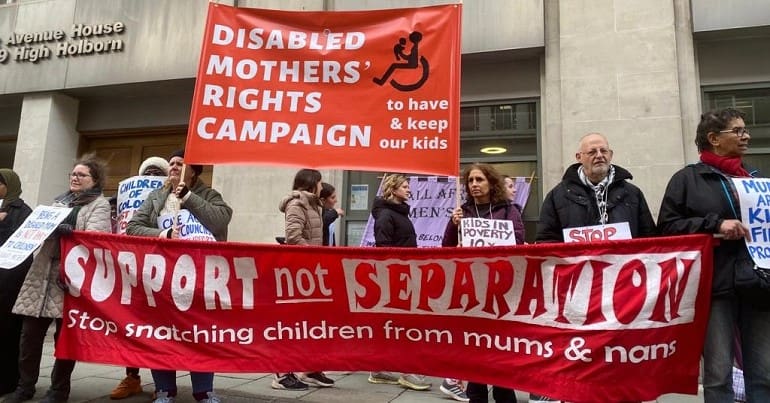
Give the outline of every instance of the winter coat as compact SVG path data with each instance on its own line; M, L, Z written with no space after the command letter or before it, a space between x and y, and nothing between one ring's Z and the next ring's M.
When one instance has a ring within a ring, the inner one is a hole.
M209 187L198 178L195 184L191 187L186 201L182 204L182 208L186 209L202 223L204 227L211 231L217 241L227 241L228 225L232 217L232 209L223 199L220 193ZM131 235L158 237L163 230L158 228L157 219L172 191L169 187L165 186L151 192L138 210L133 215L126 228L126 234Z
M541 207L540 220L537 226L536 242L564 242L562 229L595 225L600 225L599 214L594 191L580 180L578 170L581 164L577 163L570 166L565 173L561 182L548 193ZM614 164L615 172L613 180L607 187L607 207L608 223L628 222L630 229L631 236L635 238L653 236L657 234L656 227L643 194L640 189L627 181L632 179L630 172Z
M23 262L11 270L0 269L0 313L10 313L32 261L32 255ZM5 204L1 210L8 214L0 223L0 245L3 245L10 237L23 223L26 218L31 214L32 210L22 199L17 199L9 203Z
M417 247L415 228L409 217L410 207L407 203L401 203L397 204L379 197L374 200L372 211L372 215L374 219L374 230L375 246L380 247Z
M14 313L33 317L62 318L64 291L59 287L60 267L59 251L60 245L59 235L55 233L46 239L40 248L25 279L13 309ZM98 197L89 203L82 206L78 211L74 229L84 231L111 232L111 212L108 200L103 197Z
M509 202L501 202L490 207L487 203L481 207L477 207L473 201L468 201L461 206L463 214L463 218L482 218L489 219L508 220L512 222L514 227L514 233L517 244L524 244L525 232L523 223L520 212L515 206ZM454 247L458 246L458 227L450 218L446 226L442 242L442 246L449 247Z
M323 208L322 214L323 232L323 238L322 245L327 246L335 246L335 239L331 238L330 227L339 216L339 214L336 209L332 208Z
M726 219L740 219L740 208L737 199L731 190L726 194L726 189L733 189L731 180L717 169L702 163L697 163L683 168L672 176L664 194L657 222L662 233L675 235L701 233L714 234L718 233L722 221ZM735 267L742 264L753 265L744 240L721 240L714 249L713 264L712 295L716 297L733 295Z
M320 201L315 194L305 191L299 191L295 190L281 200L279 204L279 211L285 214L285 243L291 245L308 245L321 246L323 243L323 227Z

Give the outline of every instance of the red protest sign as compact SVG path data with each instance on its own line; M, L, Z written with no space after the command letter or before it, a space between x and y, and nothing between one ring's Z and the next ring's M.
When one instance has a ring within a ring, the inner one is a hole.
M456 174L459 164L460 4L420 8L338 12L307 12L237 8L210 3L186 144L186 162L199 164L244 163L388 171L392 170L451 175Z
M179 241L78 232L62 241L62 275L70 285L63 312L64 325L56 349L57 357L147 368L226 372L277 372L311 370L390 370L460 378L535 392L570 401L649 401L664 393L696 393L699 361L709 309L712 237L704 235L579 244L552 244L478 248L334 248ZM475 357L458 365L458 357Z

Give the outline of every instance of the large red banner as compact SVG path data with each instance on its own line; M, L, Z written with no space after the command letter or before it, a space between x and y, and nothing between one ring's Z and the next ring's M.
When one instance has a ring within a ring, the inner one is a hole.
M590 401L651 400L664 393L696 393L699 363L709 306L711 269L711 236L694 236L577 244L553 244L479 248L333 248L182 241L77 232L62 242L63 275L70 287L64 305L64 326L56 348L57 357L146 368L228 372L268 372L312 370L390 370L460 378L513 387L575 402Z
M198 164L243 163L391 171L397 166L399 171L451 175L456 175L459 164L460 35L460 4L404 9L331 12L308 12L237 8L211 2L209 7L188 132L185 161Z

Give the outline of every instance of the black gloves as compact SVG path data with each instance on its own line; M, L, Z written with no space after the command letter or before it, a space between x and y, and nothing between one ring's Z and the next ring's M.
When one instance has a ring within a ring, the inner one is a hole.
M66 223L62 223L57 226L56 230L55 230L58 235L66 237L71 235L74 229L72 225Z
M186 185L178 192L177 196L179 199L183 199L189 192L189 189L187 185Z

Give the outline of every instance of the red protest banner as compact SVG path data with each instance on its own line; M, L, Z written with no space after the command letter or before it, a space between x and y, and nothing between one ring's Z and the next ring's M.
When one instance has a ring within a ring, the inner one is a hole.
M310 370L390 370L453 377L513 387L571 401L647 401L665 393L696 393L699 362L708 314L711 271L711 237L703 235L580 244L553 244L479 248L333 248L178 241L78 232L62 241L62 271L70 289L64 305L64 325L56 349L57 357L146 368L228 372L274 372Z
M459 166L460 4L403 9L332 12L305 12L238 8L210 2L187 139L185 161L196 164L245 163L386 171L394 170L455 176Z

